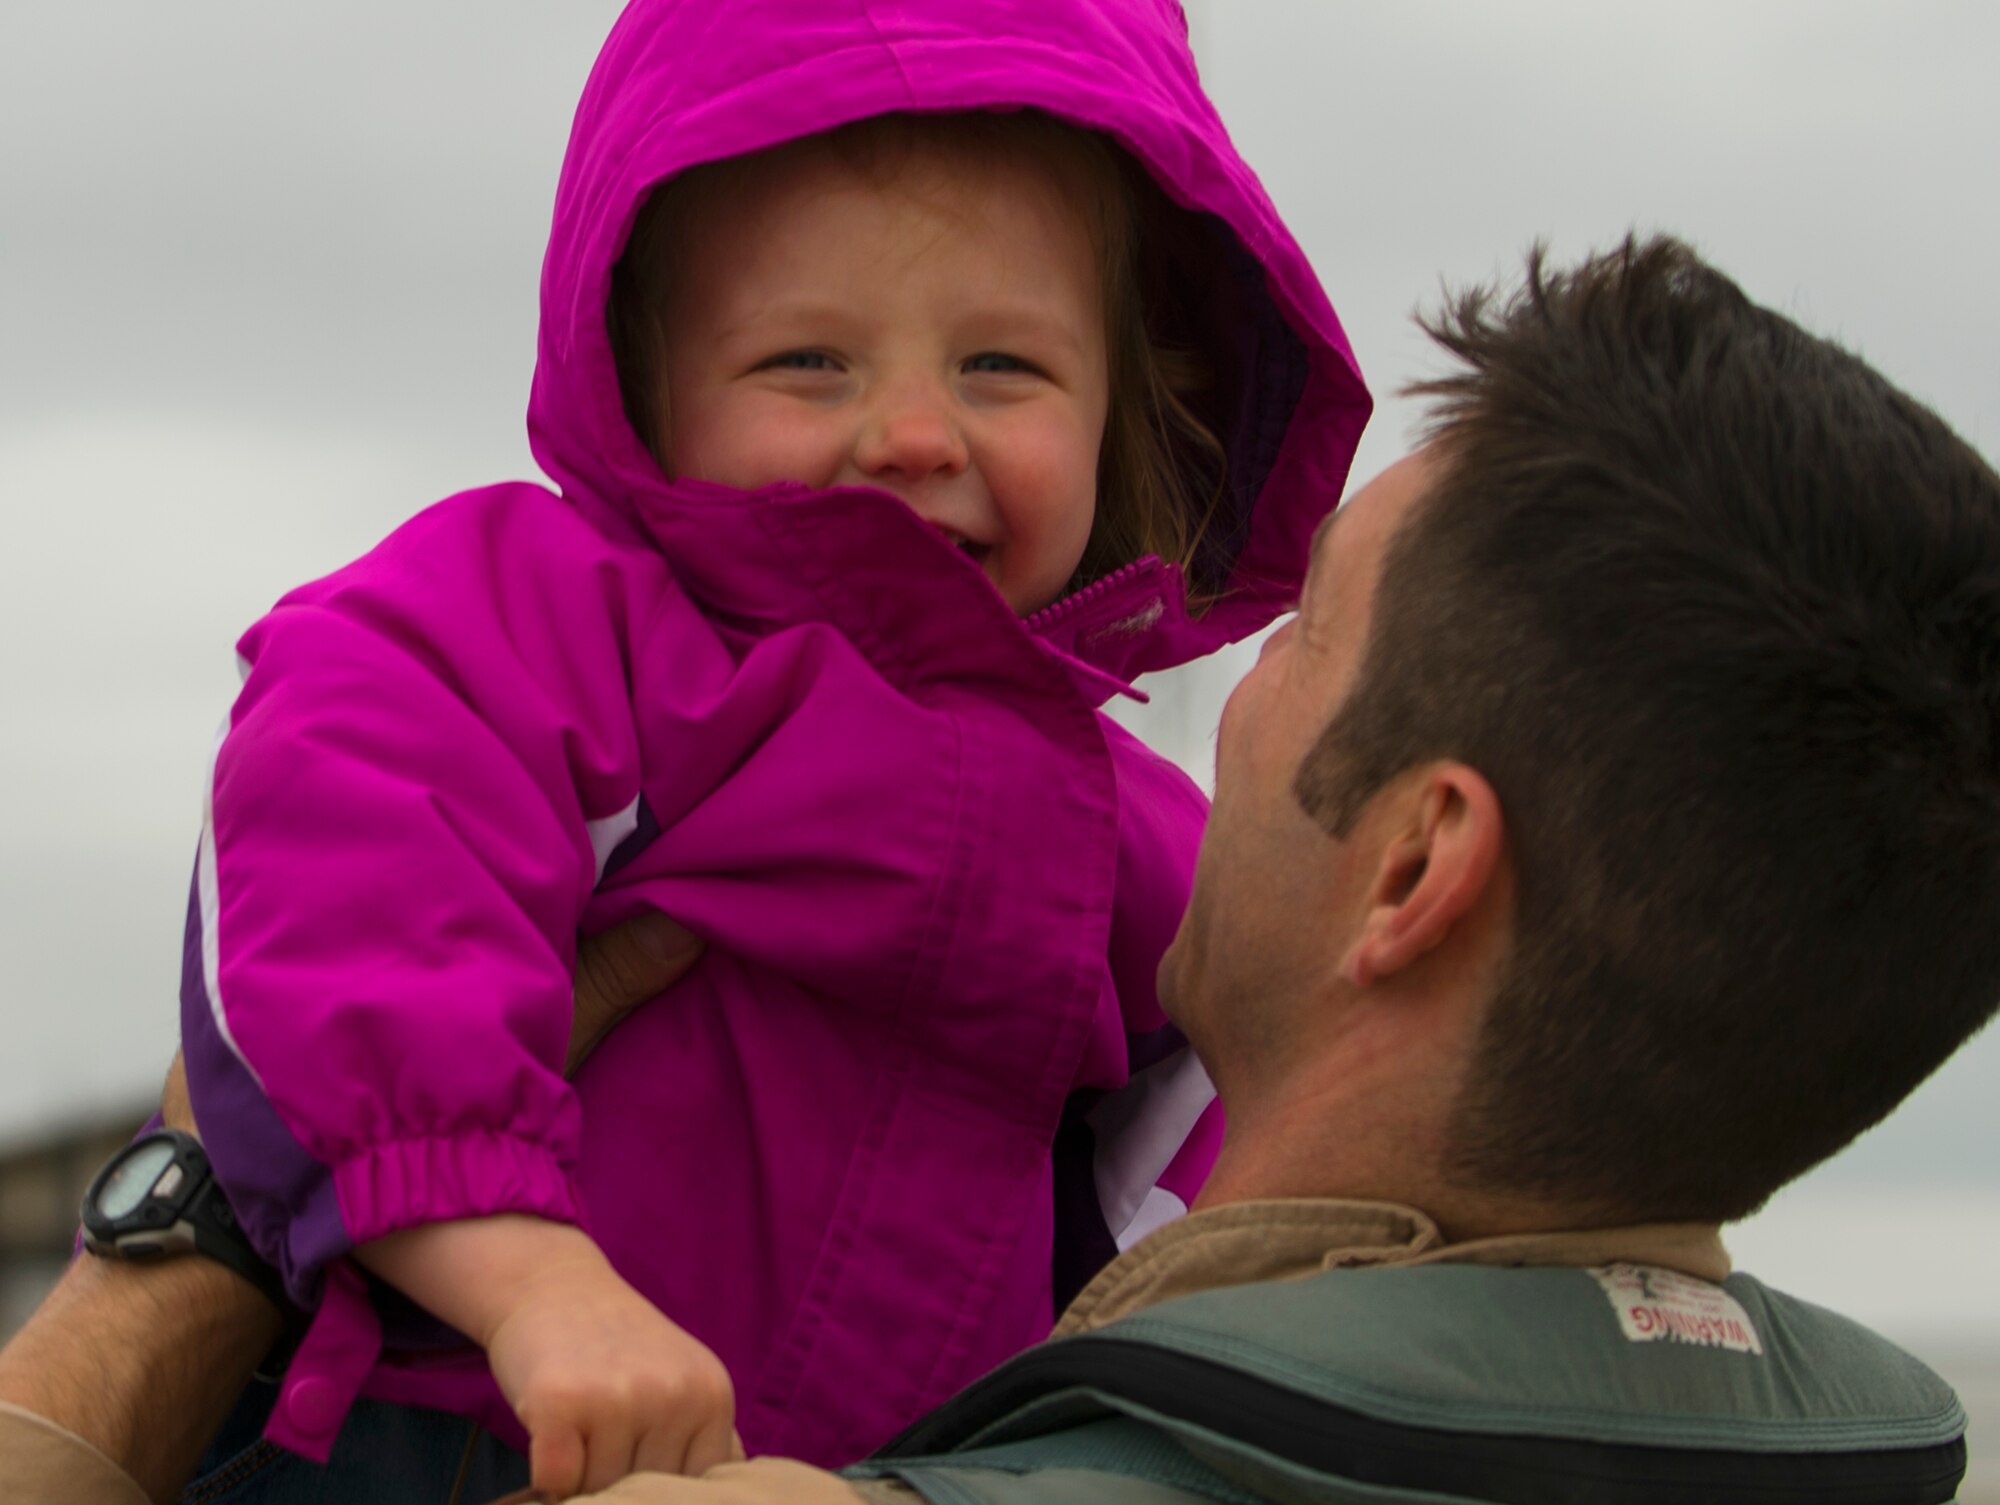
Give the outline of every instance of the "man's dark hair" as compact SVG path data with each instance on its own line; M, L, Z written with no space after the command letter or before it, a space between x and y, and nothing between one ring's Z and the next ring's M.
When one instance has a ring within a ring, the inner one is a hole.
M1557 273L1535 252L1519 292L1460 294L1427 328L1461 369L1413 389L1433 399L1434 480L1386 551L1360 682L1299 771L1298 798L1336 834L1394 773L1430 759L1463 760L1490 779L1507 819L1517 887L1514 942L1452 1130L1452 1174L1471 1183L1560 1198L1610 1220L1735 1218L1880 1119L1992 1015L2000 998L2000 478L1937 418L1849 353L1757 305L1680 242L1653 238Z

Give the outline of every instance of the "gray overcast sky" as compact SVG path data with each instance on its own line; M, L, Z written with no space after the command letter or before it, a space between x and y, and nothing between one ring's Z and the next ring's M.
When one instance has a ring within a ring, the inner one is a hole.
M145 1092L172 1047L181 924L207 750L234 688L232 640L279 592L360 552L407 513L453 490L531 471L522 429L547 212L575 95L617 6L602 0L356 0L313 8L237 0L102 0L92 5L13 5L0 23L0 509L0 942L8 983L0 1077L0 1141ZM1990 289L2000 175L2000 7L1960 0L1885 6L1849 0L1687 0L1670 8L1589 0L1211 0L1193 8L1208 83L1241 144L1314 257L1381 401L1357 475L1395 458L1414 415L1392 392L1430 363L1406 316L1449 280L1506 274L1537 235L1573 255L1639 225L1685 233L1761 298L1854 345L1991 454L2000 449L2000 307ZM1773 1257L1852 1230L1851 1208L1888 1182L1950 1196L1960 1243L1990 1250L2000 1236L2000 1035L1988 1035L1923 1091L1905 1112L1744 1235ZM1141 726L1197 769L1238 658L1165 685Z

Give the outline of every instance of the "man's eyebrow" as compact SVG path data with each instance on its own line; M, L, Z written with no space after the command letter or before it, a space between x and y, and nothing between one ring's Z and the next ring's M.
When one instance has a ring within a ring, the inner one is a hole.
M1326 541L1345 508L1338 504L1316 526L1310 540L1306 568L1293 610L1302 610L1316 568L1326 545Z
M1315 528L1309 544L1308 559L1308 572L1317 560L1324 546L1325 541L1345 511L1344 503L1336 503L1335 508L1328 513Z

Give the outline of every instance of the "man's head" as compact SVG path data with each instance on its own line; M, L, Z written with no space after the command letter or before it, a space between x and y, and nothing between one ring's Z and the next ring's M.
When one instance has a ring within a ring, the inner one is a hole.
M1463 296L1431 330L1462 369L1421 389L1438 401L1429 449L1369 488L1321 545L1300 621L1238 692L1219 752L1215 847L1165 981L1228 1093L1228 1058L1409 979L1480 995L1452 1071L1434 1153L1442 1179L1610 1220L1737 1217L1884 1115L1992 1014L2000 996L2000 479L1938 420L1849 354L1757 306L1676 242L1652 241L1552 274L1536 259L1515 297ZM1260 862L1267 871L1261 951L1232 946L1241 917L1221 890ZM1430 893L1420 925L1400 910Z

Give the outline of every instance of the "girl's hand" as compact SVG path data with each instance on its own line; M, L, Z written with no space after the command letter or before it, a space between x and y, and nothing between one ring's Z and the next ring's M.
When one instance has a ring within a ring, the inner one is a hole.
M697 1472L740 1455L733 1429L734 1396L729 1376L713 1352L669 1320L620 1277L587 1234L575 1227L519 1214L429 1224L400 1231L356 1247L356 1260L486 1349L493 1375L531 1437L530 1462L534 1488L556 1499L604 1486L631 1471Z
M694 1474L743 1455L733 1429L734 1392L727 1371L711 1351L661 1314L620 1278L593 1248L591 1256L551 1263L514 1287L506 1312L484 1337L488 1357L500 1387L531 1437L530 1463L533 1488L554 1499L604 1488L633 1471Z

